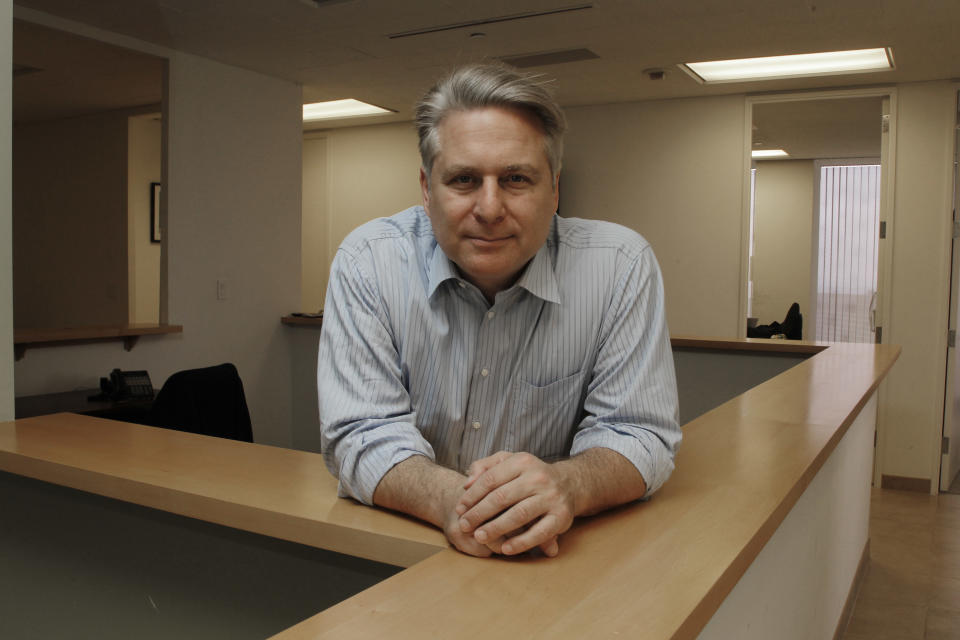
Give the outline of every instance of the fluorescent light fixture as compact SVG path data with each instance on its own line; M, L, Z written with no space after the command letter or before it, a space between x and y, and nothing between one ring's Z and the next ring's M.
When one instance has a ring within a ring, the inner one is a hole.
M785 150L781 149L770 149L766 150L752 150L752 158L768 158L785 157L789 155Z
M893 69L892 52L887 48L866 49L753 58L689 63L678 65L699 81L705 83L716 83L830 75L881 71Z
M384 114L391 111L353 99L344 99L331 101L307 104L303 104L303 122L318 120Z

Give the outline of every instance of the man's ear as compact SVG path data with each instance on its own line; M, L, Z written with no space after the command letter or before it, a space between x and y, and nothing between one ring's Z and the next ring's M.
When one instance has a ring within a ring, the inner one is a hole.
M424 209L429 212L430 189L429 184L429 180L422 166L419 171L419 178L421 189Z
M559 201L559 186L560 176L558 173L554 178L553 193L554 191L554 212L558 211Z

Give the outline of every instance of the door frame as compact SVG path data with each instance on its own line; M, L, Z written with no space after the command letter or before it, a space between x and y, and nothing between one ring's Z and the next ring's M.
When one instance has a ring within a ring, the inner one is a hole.
M951 347L947 344L944 399L941 438L953 436L953 422L958 419L956 412L960 398L957 398L954 361L958 356L957 347ZM948 322L948 330L957 331L960 321L960 267L957 263L958 245L960 238L952 238L951 255ZM960 221L960 83L953 83L957 100L954 133L954 153L952 207L952 221L955 226ZM954 454L941 452L936 477L939 491L947 491L956 472L952 474L943 465L952 457L956 455L955 448L960 446L960 441L954 442L955 438L951 438L950 447Z
M876 97L885 98L887 134L881 149L881 188L880 221L885 224L887 242L880 242L878 260L877 326L883 327L882 334L889 336L891 314L889 288L892 281L892 239L895 232L895 192L898 94L896 86L880 86L867 88L807 91L746 95L745 100L743 135L743 155L746 169L743 176L740 245L740 271L738 337L746 338L750 223L750 169L752 165L753 111L754 105L768 103L857 98ZM884 381L878 389L878 409L875 443L873 478L874 486L880 487L884 455L887 431L885 427L886 385Z

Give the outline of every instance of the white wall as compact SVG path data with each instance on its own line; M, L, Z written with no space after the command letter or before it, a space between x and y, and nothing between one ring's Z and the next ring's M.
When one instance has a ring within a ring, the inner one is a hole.
M169 322L185 327L182 335L143 338L131 352L125 352L119 342L32 349L15 366L18 396L92 386L113 367L148 370L157 387L174 371L229 361L236 364L242 376L257 442L288 446L291 441L291 340L279 318L298 307L300 300L301 91L295 84L182 53L161 51L149 45L142 45L147 52L170 56L169 69L167 211ZM228 300L217 300L217 279L228 281ZM77 33L110 39L110 34L75 26ZM141 43L117 36L115 44L138 47Z
M668 322L671 333L736 338L740 324L739 297L743 171L743 125L745 105L743 95L572 108L566 111L570 126L565 145L565 159L560 181L560 210L562 215L612 220L637 230L652 244L664 276Z
M753 276L754 288L753 315L759 319L759 323L782 322L790 305L797 301L804 316L804 338L808 338L809 319L811 310L810 297L812 252L814 169L812 160L758 162L756 176L755 217L755 252L753 262Z
M0 0L0 421L14 418L14 401L12 279L12 191L11 187L12 153L12 0Z
M931 478L935 488L939 474L939 455L945 379L946 343L949 307L949 257L951 242L951 208L954 112L956 105L956 89L949 81L902 85L898 86L898 104L895 191L895 219L888 236L892 242L893 275L890 289L892 314L884 329L884 342L901 345L902 353L886 382L886 407L881 412L881 431L883 458L880 462L882 474L914 478Z
M159 118L161 114L147 114L128 118L127 182L129 319L131 323L159 323L161 244L151 242L150 212L151 208L151 183L161 181L161 159L162 125Z

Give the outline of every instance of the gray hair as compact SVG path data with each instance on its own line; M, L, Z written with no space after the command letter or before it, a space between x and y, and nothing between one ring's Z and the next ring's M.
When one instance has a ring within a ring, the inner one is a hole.
M501 107L519 109L533 116L540 124L543 130L547 160L554 178L560 173L565 126L565 118L543 76L524 74L504 64L485 63L468 65L455 70L440 81L424 95L415 108L415 123L419 138L419 148L424 172L429 177L439 146L438 126L448 113L487 107Z

